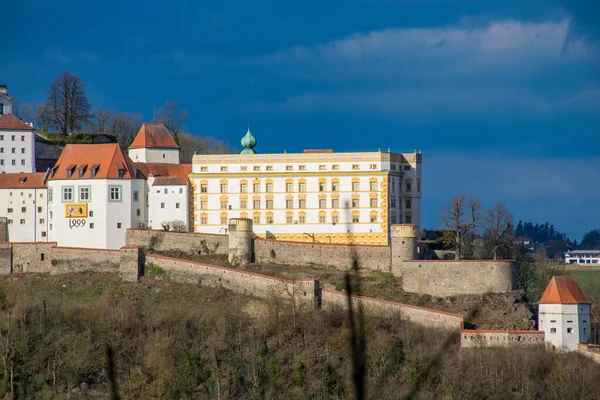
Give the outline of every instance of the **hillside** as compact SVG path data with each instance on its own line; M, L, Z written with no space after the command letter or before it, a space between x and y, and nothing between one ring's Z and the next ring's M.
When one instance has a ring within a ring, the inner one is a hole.
M277 297L263 303L225 290L147 279L134 283L123 283L114 275L85 273L57 276L16 274L0 279L0 353L4 359L0 372L0 397L17 398L108 398L110 393L106 356L107 345L113 349L117 389L122 398L251 398L258 399L351 398L352 392L348 326L344 312L298 309L294 314L290 306ZM599 366L575 354L554 355L539 348L458 350L452 341L440 350L446 333L417 327L392 319L367 317L365 321L367 358L366 379L368 398L387 399L402 398L414 390L420 398L472 399L593 398L600 392Z

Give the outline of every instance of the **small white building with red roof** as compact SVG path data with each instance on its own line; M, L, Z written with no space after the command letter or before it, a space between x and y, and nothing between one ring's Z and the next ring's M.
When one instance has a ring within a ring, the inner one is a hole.
M0 229L4 229L9 242L41 242L48 241L48 229L47 184L44 173L12 173L10 174L0 174L0 219L5 219Z
M158 163L179 164L180 160L180 148L166 128L164 124L160 123L144 123L136 136L130 145L128 153L130 158L135 162L150 163Z
M540 331L544 331L546 343L553 348L566 351L576 351L578 343L588 343L591 337L590 302L572 276L554 276L543 293L538 304L538 327Z
M26 123L13 114L8 113L0 116L0 173L30 173L36 171L35 160L35 130L31 125Z

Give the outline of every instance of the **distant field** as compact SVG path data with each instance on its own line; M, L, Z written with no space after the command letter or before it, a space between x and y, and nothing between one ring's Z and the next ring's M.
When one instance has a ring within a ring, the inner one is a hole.
M570 270L565 273L569 275L576 277L575 278L586 295L590 297L594 297L598 298L600 295L600 270Z

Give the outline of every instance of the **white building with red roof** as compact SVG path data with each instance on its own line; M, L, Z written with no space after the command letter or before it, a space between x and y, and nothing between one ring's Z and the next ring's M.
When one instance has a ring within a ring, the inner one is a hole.
M577 343L588 343L591 337L590 302L572 276L554 276L543 293L538 305L538 327L540 331L544 331L546 343L556 349L570 351L577 350Z
M131 144L128 152L130 157L134 162L151 163L158 163L179 164L180 160L180 148L168 131L164 124L160 123L144 123Z
M24 122L13 114L7 113L0 115L0 173L18 173L23 172L28 173L36 171L35 160L35 130L31 125Z
M96 248L118 248L125 245L126 229L142 227L146 220L146 199L145 179L140 175L129 158L117 143L109 144L67 144L48 178L49 222L49 239L58 243L59 246Z
M0 218L5 218L6 227L2 226L0 229L6 229L8 241L15 242L33 242L48 241L48 222L47 187L44 173L13 173L11 174L0 174Z

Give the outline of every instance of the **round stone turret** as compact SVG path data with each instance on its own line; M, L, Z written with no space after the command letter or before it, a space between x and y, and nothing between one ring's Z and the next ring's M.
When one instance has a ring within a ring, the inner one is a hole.
M392 258L391 267L391 271L394 276L402 277L402 262L409 260L416 260L418 256L417 248L418 232L418 226L413 224L397 224L391 226L391 254Z
M228 260L231 265L245 265L252 262L253 254L253 242L252 238L253 234L253 222L251 219L243 218L233 218L229 220L229 225L228 229L229 235Z
M257 154L253 147L256 147L257 143L257 139L251 134L249 126L246 135L242 138L241 143L241 144L244 148L241 152L241 154Z

